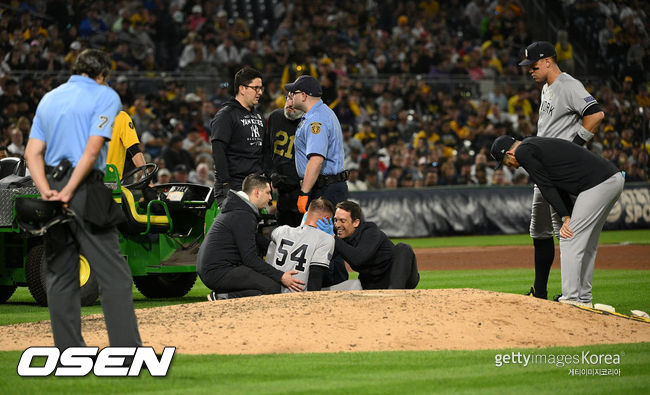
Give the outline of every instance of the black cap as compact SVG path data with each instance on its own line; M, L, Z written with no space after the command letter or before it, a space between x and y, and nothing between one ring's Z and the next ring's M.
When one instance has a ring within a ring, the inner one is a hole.
M525 55L526 59L520 62L518 66L523 66L530 65L534 63L543 58L552 57L556 56L556 52L554 46L550 42L544 41L539 41L533 43L527 47L525 51Z
M491 156L498 162L495 169L499 169L502 165L505 154L514 143L516 140L512 136L502 135L496 139L492 145L491 150Z
M293 93L299 91L304 92L308 95L314 97L322 97L322 89L320 83L313 77L309 75L303 75L298 77L295 82L286 84L284 86L285 90L289 93Z

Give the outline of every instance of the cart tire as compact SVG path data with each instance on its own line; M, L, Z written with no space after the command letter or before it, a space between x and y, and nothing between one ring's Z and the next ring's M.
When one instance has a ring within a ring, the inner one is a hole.
M30 293L39 305L43 306L47 306L47 299L45 275L47 268L44 249L44 245L36 245L30 249L27 258L25 269L26 282ZM99 289L97 281L94 274L91 270L87 260L83 255L80 255L80 298L81 306L89 306L95 303L99 295Z
M134 277L134 282L138 290L147 298L168 298L181 297L185 295L191 290L195 283L197 275L196 272L190 272L186 273L176 273L154 274L143 276L138 276Z
M1 286L0 287L0 303L5 303L13 294L17 287L17 286L13 285L9 286L3 285Z

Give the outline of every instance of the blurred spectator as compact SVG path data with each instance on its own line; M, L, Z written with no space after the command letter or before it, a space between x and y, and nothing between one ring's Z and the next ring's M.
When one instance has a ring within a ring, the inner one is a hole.
M186 175L187 177L187 169L193 169L195 166L194 160L188 151L182 148L183 144L183 137L177 134L172 136L167 147L162 151L162 157L165 161L167 167L172 169L176 172L177 166L182 165L184 166Z
M357 164L353 164L346 168L349 172L349 177L347 181L348 189L350 191L364 191L368 189L366 182L359 179L360 174L359 171L359 167Z
M211 187L214 185L214 175L207 163L201 163L196 166L196 171L190 173L189 182Z
M563 30L559 30L557 33L557 41L555 45L555 49L557 54L557 63L561 70L569 74L573 75L575 71L575 67L573 55L573 47L568 40L568 35L567 31Z
M157 185L166 184L171 182L171 174L169 170L165 168L161 168L157 173L157 182L154 184Z
M22 157L24 154L25 146L23 142L24 141L23 132L17 127L13 127L15 128L10 129L10 134L11 144L6 148L8 152L11 156Z
M174 170L172 180L173 182L182 183L187 183L188 181L188 167L183 164L179 164L174 167Z

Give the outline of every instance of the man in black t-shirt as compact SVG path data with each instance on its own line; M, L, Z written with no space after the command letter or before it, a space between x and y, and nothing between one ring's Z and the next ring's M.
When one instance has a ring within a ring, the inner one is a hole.
M567 140L543 137L530 137L521 142L510 136L499 136L492 145L491 154L498 163L497 169L504 164L511 168L523 167L529 174L530 178L539 188L544 198L563 220L560 234L562 293L559 301L564 303L592 307L592 281L599 236L609 213L622 193L624 182L623 176L611 162Z
M210 123L215 172L215 197L220 205L226 197L229 189L237 191L241 189L243 179L250 174L262 172L263 146L265 129L263 118L255 109L264 90L262 82L262 74L258 71L249 67L244 67L236 73L234 81L234 89L235 97L226 102L215 116Z

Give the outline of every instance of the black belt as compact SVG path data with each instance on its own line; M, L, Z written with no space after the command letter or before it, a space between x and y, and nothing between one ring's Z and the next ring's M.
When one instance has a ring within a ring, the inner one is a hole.
M321 188L325 186L333 183L347 180L349 175L349 170L345 170L335 175L319 175L316 182L316 187Z

